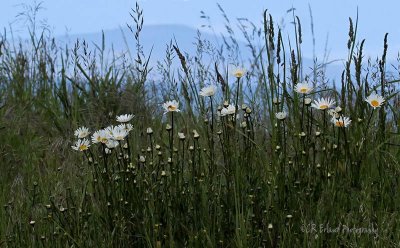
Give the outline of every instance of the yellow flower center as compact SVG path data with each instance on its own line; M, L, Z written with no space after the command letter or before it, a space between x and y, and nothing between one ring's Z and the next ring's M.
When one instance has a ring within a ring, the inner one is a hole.
M103 137L101 137L100 140L102 143L107 143L108 139Z
M88 149L89 148L85 145L83 144L79 146L80 151L83 151Z
M321 105L320 108L322 110L324 110L328 108L328 105Z
M178 108L177 107L173 105L169 105L167 109L169 110L167 111L174 111Z
M301 88L300 91L302 93L307 93L308 89L306 88Z
M373 107L377 107L380 106L379 102L377 100L373 100L372 99L371 104Z
M234 73L234 76L238 78L241 78L242 77L244 73L242 71L238 71Z
M336 126L340 127L344 127L344 122L342 121L336 121L336 124L335 122Z

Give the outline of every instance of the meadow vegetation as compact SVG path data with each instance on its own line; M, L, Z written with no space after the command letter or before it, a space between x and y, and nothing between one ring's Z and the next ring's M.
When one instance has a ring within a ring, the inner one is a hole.
M228 34L219 45L198 36L195 42L196 54L187 54L179 49L179 40L166 45L165 59L151 67L149 63L150 54L145 54L140 39L144 16L137 4L132 11L132 41L136 43L136 50L113 54L104 44L91 45L79 39L72 48L58 46L49 31L35 27L35 19L31 17L29 42L13 42L6 32L0 37L0 207L0 245L7 247L398 247L400 238L399 210L400 196L397 191L400 185L399 91L400 64L390 65L386 63L388 36L382 37L382 53L376 60L363 57L363 40L357 37L357 21L349 20L348 56L339 82L326 78L325 69L329 64L315 59L313 68L304 68L302 53L302 27L299 18L294 15L292 33L283 32L266 10L261 27L242 19L236 21L252 57L243 59L231 22L221 8Z

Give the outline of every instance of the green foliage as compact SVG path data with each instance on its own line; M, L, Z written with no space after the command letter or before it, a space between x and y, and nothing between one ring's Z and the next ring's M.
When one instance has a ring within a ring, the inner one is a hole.
M144 54L140 41L144 13L137 4L131 15L136 25L129 25L137 44L135 53L106 60L104 43L91 49L86 42L77 41L73 49L59 49L47 32L31 32L31 46L16 46L3 39L0 44L0 167L2 171L0 201L3 210L0 214L0 244L9 247L336 247L396 247L400 236L398 220L399 193L399 110L398 79L386 72L387 35L384 39L383 56L375 63L363 63L363 39L360 44L356 38L358 23L351 20L348 45L349 55L343 71L340 90L323 75L327 64L315 65L309 73L302 63L301 47L302 37L299 18L293 15L295 46L284 40L281 29L273 21L272 16L265 12L263 28L239 19L240 28L252 54L248 62L239 61L240 53L230 21L221 8L229 35L220 49L199 36L196 42L197 54L193 57L181 51L176 43L168 45L165 60L156 66L162 82L153 82L150 76L149 57ZM133 130L109 155L104 144L93 144L83 152L72 151L74 129L86 125L92 132L116 124L115 115L134 112ZM320 97L332 98L342 110L337 112L338 118L349 117L352 121L348 127L335 127L327 110L314 109L307 100ZM162 113L160 102L176 99L181 102L181 112ZM376 111L364 99L375 91L386 100ZM229 69L231 65L247 64L247 72L241 77L230 76ZM205 98L198 93L206 84L217 84L218 93ZM299 94L295 90L304 81L315 87L309 94ZM236 108L233 114L224 115L222 110L230 104ZM280 121L275 114L284 110L288 116Z

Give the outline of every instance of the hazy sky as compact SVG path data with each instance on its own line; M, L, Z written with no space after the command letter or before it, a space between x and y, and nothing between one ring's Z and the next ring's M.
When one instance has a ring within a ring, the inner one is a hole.
M400 0L379 1L375 0L288 0L218 0L142 0L138 2L144 10L145 25L156 24L180 24L198 28L206 22L200 18L200 10L204 11L211 17L212 23L217 31L223 30L223 21L217 7L216 2L220 3L230 18L242 17L247 18L261 26L263 9L268 9L277 23L286 23L286 32L291 33L291 14L285 12L292 7L296 8L296 13L301 19L304 32L305 53L311 54L311 40L309 4L312 10L317 47L317 53L322 53L327 35L329 35L329 42L328 46L331 50L331 54L342 55L346 54L346 46L348 30L348 16L356 20L357 6L359 13L359 38L366 38L366 52L374 57L380 55L383 45L384 33L389 32L389 54L392 58L396 56L400 46L400 27L398 19L400 6ZM134 7L135 1L129 0L42 0L43 9L39 13L38 19L44 21L48 24L55 35L72 34L92 32L97 32L103 29L111 29L120 27L132 22L129 16L130 9ZM26 34L26 26L20 21L16 21L16 16L25 9L21 4L32 4L35 0L1 0L0 17L0 27L8 27L12 25L14 32L21 35Z

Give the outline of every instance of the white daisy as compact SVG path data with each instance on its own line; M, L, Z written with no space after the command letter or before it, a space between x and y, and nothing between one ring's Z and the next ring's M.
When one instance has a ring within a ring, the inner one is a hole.
M304 104L308 106L309 105L311 104L312 100L311 98L305 98L304 100Z
M181 132L178 132L178 135L179 139L184 140L185 138L185 134Z
M127 131L128 133L133 130L133 125L129 123L127 124L122 124L118 125L118 127Z
M288 114L284 111L280 112L277 112L275 115L277 119L282 120L286 119L287 115Z
M235 113L236 109L234 105L231 104L229 105L225 108L224 107L221 111L221 114L219 115L223 116L236 114Z
M346 127L350 125L351 124L351 120L347 117L342 116L338 116L340 117L338 118L333 117L331 120L332 123L337 127Z
M103 143L103 144L107 143L108 140L111 139L111 134L107 131L104 128L93 133L92 138L92 142L95 143Z
M200 136L198 132L196 131L198 130L193 130L193 137L196 139L198 139Z
M113 139L109 139L105 144L106 145L108 149L112 149L116 148L119 144L119 143L118 141Z
M83 151L87 150L90 146L90 142L89 140L85 138L86 139L80 139L75 142L74 146L71 146L71 148L77 151Z
M234 67L231 71L232 75L236 77L236 78L240 78L244 76L246 72L247 71L243 68L241 67Z
M319 99L314 101L314 103L312 103L311 107L322 110L325 110L331 108L335 103L335 101L333 99L329 98L323 98L323 97Z
M175 100L171 101L168 101L163 104L163 108L165 109L165 113L163 114L170 112L180 112L179 107L179 102L178 102Z
M200 91L200 93L198 93L202 96L207 97L213 96L216 92L217 88L215 85L211 85L209 86L203 87Z
M83 126L84 127L81 127L76 130L75 129L74 135L78 137L77 138L81 139L84 138L85 138L90 134L89 129Z
M130 121L134 116L133 114L126 114L124 115L120 115L116 117L117 122L125 123Z
M313 89L313 85L310 83L297 83L295 87L295 91L302 94L306 94L310 93Z
M119 141L124 140L124 139L128 134L128 133L127 129L123 126L119 125L121 126L116 126L111 129L111 134L113 139Z
M375 94L377 93L373 93L364 100L367 102L375 109L378 107L380 107L385 101L385 100L382 96Z

